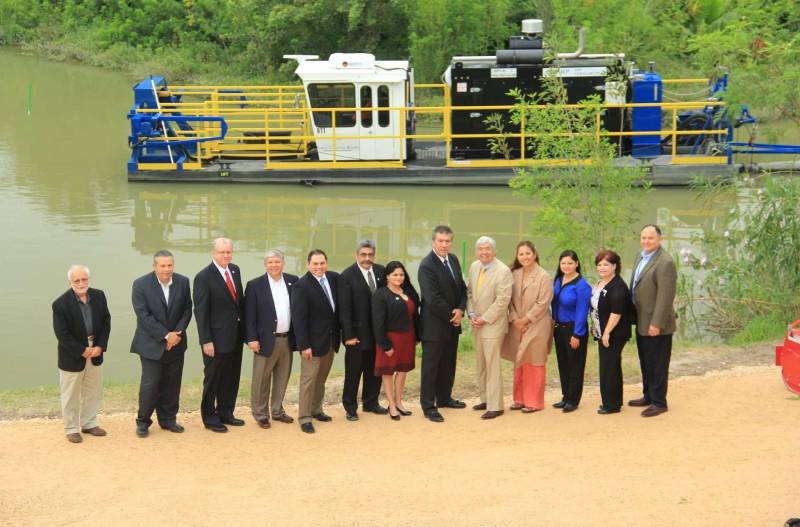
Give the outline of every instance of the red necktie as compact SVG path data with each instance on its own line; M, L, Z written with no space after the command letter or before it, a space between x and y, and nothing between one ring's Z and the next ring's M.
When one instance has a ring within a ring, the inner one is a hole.
M230 293L232 297L235 302L237 301L237 296L236 291L234 287L229 273L227 269L225 271L225 280Z

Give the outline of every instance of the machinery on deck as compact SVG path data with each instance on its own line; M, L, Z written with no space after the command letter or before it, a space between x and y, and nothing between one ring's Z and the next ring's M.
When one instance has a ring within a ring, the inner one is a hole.
M665 85L708 81L704 79L663 80L651 62L643 72L621 54L584 52L585 38L581 29L577 51L558 54L550 62L541 20L524 20L521 35L509 37L505 48L490 56L455 56L442 76L442 84L417 84L409 61L378 59L366 53L335 53L324 61L313 55L285 55L296 62L302 86L169 86L163 77L152 77L134 85L134 104L128 115L131 123L129 178L150 171L173 175L191 171L215 171L220 176L246 174L250 179L295 171L387 169L397 174L413 171L416 175L449 169L493 170L507 179L510 168L532 164L533 132L512 121L513 104L518 103L510 92L536 93L547 76L559 76L566 89L569 105L581 104L593 93L601 96L602 104L593 106L598 127L590 133L616 145L619 158L659 165L731 165L735 145L754 148L753 142L733 144L733 126L756 122L745 109L740 119L731 124L723 98L727 82L726 74L710 84L708 98L694 101L665 101ZM510 144L506 155L498 156L489 146L498 137ZM499 113L504 130L491 129L486 117ZM565 159L552 163L581 161Z

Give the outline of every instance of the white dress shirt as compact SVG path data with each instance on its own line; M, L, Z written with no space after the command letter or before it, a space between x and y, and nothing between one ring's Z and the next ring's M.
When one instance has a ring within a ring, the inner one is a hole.
M169 301L170 286L173 284L172 277L169 282L170 283L164 284L161 281L157 279L160 286L164 295L165 301L168 305Z
M275 312L277 320L276 333L285 333L289 331L290 327L290 302L288 288L285 282L283 273L278 280L274 280L271 276L267 275L269 280L270 288L275 308Z

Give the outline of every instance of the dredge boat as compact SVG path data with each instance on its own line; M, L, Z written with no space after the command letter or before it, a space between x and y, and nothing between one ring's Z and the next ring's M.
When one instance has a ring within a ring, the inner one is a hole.
M384 184L507 184L515 168L577 161L566 159L533 159L531 133L523 124L512 125L511 112L517 102L509 92L537 93L548 75L562 78L570 105L577 105L593 94L602 94L602 104L594 105L597 141L605 137L616 146L619 165L643 165L654 185L686 185L694 175L727 175L741 168L733 163L734 153L800 153L800 147L733 142L733 127L756 122L745 109L736 123L729 120L723 96L728 79L662 79L652 64L643 72L621 54L585 54L582 29L577 50L547 61L541 20L524 20L521 35L509 37L506 48L490 56L454 56L438 84L417 84L409 61L381 60L365 53L335 53L326 60L310 55L286 55L298 63L295 72L303 84L295 86L172 86L162 77L153 76L134 85L134 104L129 113L131 154L127 167L129 181L208 181ZM667 102L668 86L708 83L708 97L696 101ZM508 145L505 155L499 157L490 145L500 138ZM491 114L498 114L504 126L499 132L486 123Z

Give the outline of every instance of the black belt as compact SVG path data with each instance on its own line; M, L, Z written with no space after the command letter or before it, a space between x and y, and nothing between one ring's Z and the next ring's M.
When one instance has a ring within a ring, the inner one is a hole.
M274 333L274 336L278 338L283 338L288 337L289 333L287 332L283 332L285 333Z
M567 323L556 321L554 323L554 327L556 328L563 327L574 326L574 321L566 322Z

